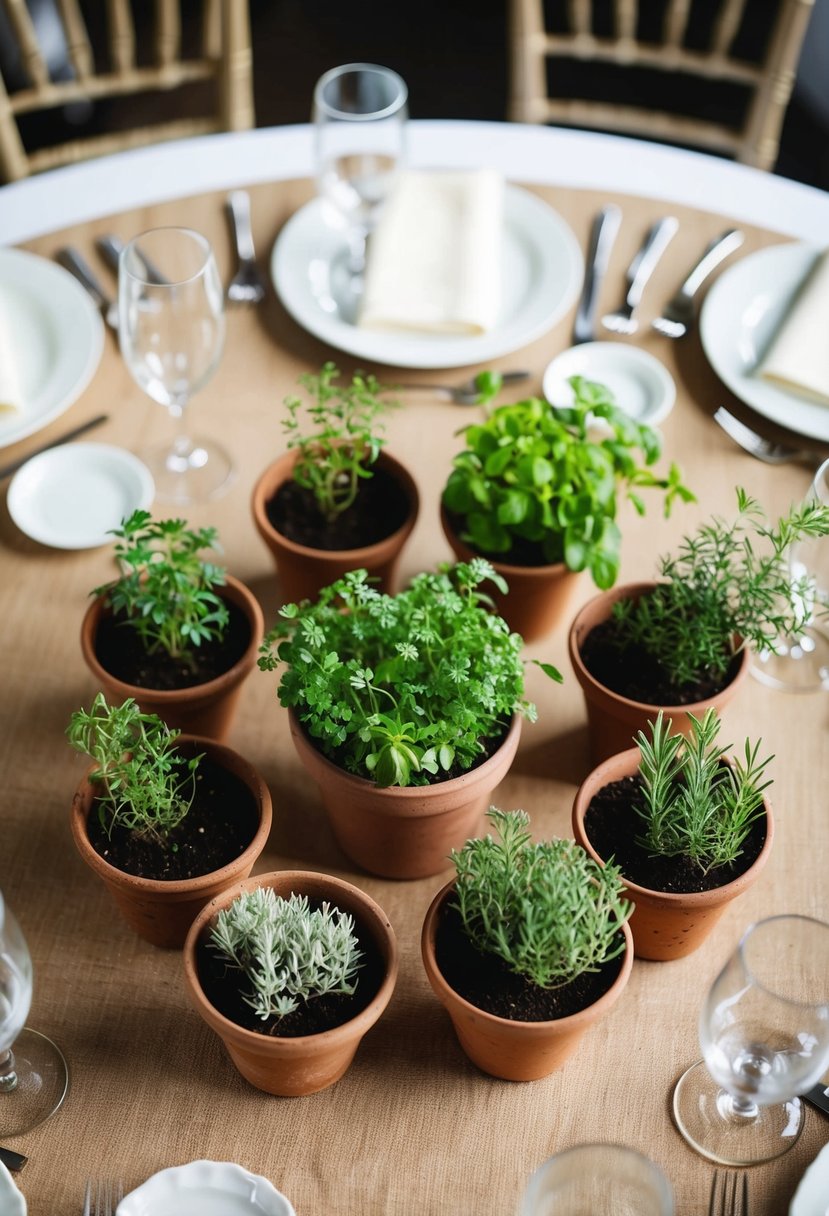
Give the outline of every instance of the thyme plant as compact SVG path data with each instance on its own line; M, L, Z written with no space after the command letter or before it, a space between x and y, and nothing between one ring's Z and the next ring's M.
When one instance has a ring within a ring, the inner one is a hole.
M729 748L716 745L721 723L713 707L700 720L690 713L691 738L672 733L660 710L655 723L650 723L650 737L640 730L637 739L641 759L639 768L646 806L641 813L646 828L637 841L653 855L688 857L706 872L715 867L733 862L739 855L754 823L764 815L763 793L773 782L763 779L765 769L773 757L758 761L759 743L744 742L744 760L735 759L732 765L723 761Z
M325 756L343 767L382 786L427 784L430 775L469 769L484 752L484 741L503 734L516 712L535 721L536 707L524 698L524 670L521 658L522 638L510 632L505 620L489 611L481 585L487 578L506 589L487 561L477 559L471 563L441 567L437 573L422 573L398 596L384 595L370 585L365 569L351 572L322 591L317 601L283 606L277 623L264 639L258 664L262 670L282 669L277 696L284 706L294 708L307 733ZM562 676L550 665L538 664L551 678L560 681Z
M331 523L354 503L362 481L373 476L370 466L375 463L385 442L381 435L382 427L377 421L379 415L395 403L381 398L382 388L374 376L356 373L349 384L339 385L335 382L340 373L334 362L325 362L319 374L306 373L298 380L312 399L307 406L299 395L289 395L284 402L288 415L282 424L288 439L288 448L297 450L298 454L292 477L300 486L311 491L321 515Z
M194 648L209 640L222 637L229 621L228 609L214 588L225 584L225 571L219 566L202 558L201 551L216 547L218 531L211 527L191 531L183 519L153 520L149 512L139 509L111 533L116 537L115 554L121 570L120 579L94 589L93 595L105 597L110 608L135 630L150 653L164 651L173 659L187 659Z
M771 527L759 503L737 487L737 516L730 522L715 516L681 541L677 555L662 557L659 568L663 579L652 592L635 601L621 600L614 605L616 644L621 649L637 643L662 665L679 687L705 674L722 681L735 654L747 646L774 650L776 638L795 636L809 618L811 597L808 593L808 578L792 579L788 558L789 548L801 539L829 535L829 507L813 501L794 507Z
M450 853L456 869L455 902L467 934L480 951L500 957L512 971L545 989L560 987L585 972L594 972L624 951L624 941L619 931L633 909L624 897L620 871L613 865L600 866L575 841L558 839L533 843L528 829L529 817L524 811L504 812L492 806L487 814L498 835L468 840L460 851Z
M308 898L294 893L286 900L267 887L260 887L241 895L219 913L209 943L231 968L241 971L250 988L243 998L261 1019L282 1018L313 998L331 993L353 994L357 986L357 975L362 959L351 916L326 903L316 909L310 908Z
M66 735L72 748L91 757L98 767L91 772L90 780L101 788L95 800L99 822L108 837L116 826L166 847L170 833L184 820L192 805L200 756L188 759L175 749L179 731L170 730L157 715L141 713L132 697L119 706L108 706L103 693L98 692L89 711L80 708L72 713Z

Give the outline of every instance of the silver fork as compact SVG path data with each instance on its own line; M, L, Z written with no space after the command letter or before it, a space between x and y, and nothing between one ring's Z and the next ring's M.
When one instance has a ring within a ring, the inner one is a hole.
M247 191L235 190L230 193L227 199L227 206L231 218L238 260L238 268L227 289L227 300L233 303L250 304L260 303L266 293L266 283L263 275L256 263L254 246L252 237L250 215L250 199Z
M99 1179L95 1181L87 1180L82 1216L115 1216L115 1211L124 1194L122 1182Z
M744 234L739 229L728 229L709 244L698 261L693 267L677 291L664 307L661 315L652 320L652 328L673 340L682 337L692 328L695 317L695 298L707 278L722 261L744 243Z
M708 1216L749 1216L748 1199L748 1178L746 1172L728 1174L715 1170L712 1180Z
M399 384L393 387L390 391L408 392L415 391L422 391L444 396L456 404L465 405L473 405L477 403L480 392L474 377L457 385L417 383ZM503 384L519 382L529 377L530 373L524 370L514 370L501 373Z
M604 327L614 332L632 335L638 329L638 324L633 315L641 300L644 289L666 247L678 229L678 220L672 216L666 216L652 225L640 249L629 266L627 273L628 290L624 302L616 311L607 314L601 319Z
M823 460L825 455L815 449L797 448L769 440L751 429L723 407L719 407L712 416L715 422L740 446L751 455L769 464L774 465L798 461L806 463L815 469Z

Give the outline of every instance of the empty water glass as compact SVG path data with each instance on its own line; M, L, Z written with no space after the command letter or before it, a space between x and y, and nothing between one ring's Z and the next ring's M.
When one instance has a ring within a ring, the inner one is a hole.
M520 1216L673 1216L675 1209L672 1188L662 1171L646 1157L631 1148L615 1144L585 1144L568 1149L548 1159L531 1176L522 1198Z

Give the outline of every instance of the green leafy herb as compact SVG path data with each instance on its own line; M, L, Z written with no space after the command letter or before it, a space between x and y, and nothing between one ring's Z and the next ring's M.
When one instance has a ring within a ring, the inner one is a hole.
M379 415L396 404L379 396L384 391L374 376L356 373L348 385L335 384L340 370L331 362L326 362L319 374L305 373L299 381L312 399L308 405L297 395L288 396L284 402L288 415L281 425L288 436L288 448L299 452L292 477L302 487L312 492L319 510L325 519L331 522L352 505L359 491L361 481L373 475L370 466L376 462L385 441L379 433L382 428L376 421ZM309 426L308 433L303 433L303 425Z
M217 529L190 530L183 519L153 520L147 511L137 510L112 533L117 539L115 553L121 569L121 576L117 581L95 588L93 595L104 596L112 611L137 632L150 654L162 650L175 659L186 659L202 642L222 637L229 620L228 608L213 588L225 584L225 570L201 558L200 551L217 546Z
M96 799L97 813L102 827L109 836L116 826L166 847L170 832L183 821L190 809L195 791L196 775L201 755L188 760L176 750L177 731L170 730L157 715L141 713L133 699L129 698L119 706L108 706L103 693L98 693L89 712L77 709L72 715L66 732L71 746L92 758L98 766L90 775L90 780L101 787Z
M259 665L264 671L283 666L278 695L283 705L295 708L307 732L328 759L383 786L425 784L431 775L469 769L483 754L485 741L502 735L516 712L535 720L535 706L523 699L524 679L520 635L512 634L503 619L489 611L480 584L489 579L506 589L487 561L481 559L419 575L399 596L383 595L370 585L365 569L351 572L321 592L317 602L287 605L263 643ZM557 669L545 665L546 674L560 681Z
M619 930L633 909L623 897L623 884L617 866L597 864L575 841L556 839L533 844L528 828L529 818L524 811L504 812L493 806L487 814L498 835L468 840L461 850L450 854L456 867L455 902L467 934L480 951L500 957L511 970L545 989L564 985L585 972L594 972L623 951L625 942Z
M269 887L259 887L240 896L218 914L209 942L230 967L242 972L252 990L243 997L261 1019L282 1018L313 998L331 993L352 994L356 989L361 957L352 917L327 903L312 910L307 897L292 893L287 900L279 896Z
M621 534L616 521L618 491L622 488L640 515L646 509L638 491L646 487L665 490L664 509L667 516L675 500L693 501L693 494L682 484L680 470L672 464L666 477L657 477L649 468L660 456L659 433L635 422L617 406L608 388L576 375L569 380L575 396L572 407L558 408L537 397L498 407L482 422L463 428L467 447L456 456L442 497L447 511L462 518L462 538L486 556L508 555L518 542L536 546L539 563L564 562L573 571L589 570L596 585L606 589L614 584L619 571ZM590 434L594 421L603 426L603 437ZM645 465L637 464L636 453L641 453Z
M724 759L729 748L716 745L720 722L714 709L708 709L701 720L690 714L691 738L672 733L661 712L654 723L649 723L650 737L640 730L637 739L641 759L639 769L645 797L645 830L638 842L653 855L689 857L705 872L714 867L730 863L738 857L754 823L764 815L763 794L772 781L763 781L764 770L773 757L758 761L759 742L752 746L746 739L743 760L727 764Z

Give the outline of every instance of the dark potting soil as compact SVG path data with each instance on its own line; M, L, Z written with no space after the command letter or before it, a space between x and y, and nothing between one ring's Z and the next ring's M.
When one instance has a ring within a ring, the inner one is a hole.
M319 1033L343 1024L355 1017L369 1004L381 986L385 970L382 956L372 936L363 928L355 916L355 931L363 957L356 989L352 995L328 994L313 998L302 1004L293 1012L281 1018L260 1019L243 999L244 979L238 971L228 970L225 962L204 940L198 944L196 961L199 978L205 994L212 1005L228 1019L245 1028L265 1035L293 1038ZM320 903L310 900L311 907L319 907Z
M494 563L501 563L514 566L531 568L548 566L563 560L563 556L551 558L545 555L541 542L531 541L521 537L513 536L512 546L508 552L497 553L475 548L467 541L462 542L474 548L474 552ZM461 537L466 528L464 516L447 511L446 516L452 530L457 537Z
M644 831L644 824L636 811L645 807L641 779L637 776L629 776L603 787L591 800L584 821L585 831L593 847L604 861L612 859L626 879L648 889L671 893L699 892L720 887L734 880L752 865L761 851L766 839L766 821L764 816L754 823L740 855L732 863L716 867L704 873L698 864L685 857L651 856L635 839Z
M117 826L109 836L98 818L97 803L93 803L88 820L89 839L94 849L110 864L127 873L141 877L170 881L192 878L215 871L235 860L249 845L259 825L257 802L248 788L239 778L205 756L199 764L194 801L186 817L170 834L166 848Z
M243 611L235 603L225 600L229 615L228 626L222 638L203 642L185 658L172 659L166 652L148 653L139 635L123 615L102 614L95 642L96 655L102 666L115 677L126 683L153 690L170 691L207 683L228 671L242 657L250 643L250 625Z
M288 479L265 505L267 517L275 529L294 543L310 548L328 551L348 550L372 545L392 535L405 523L411 508L409 499L402 485L387 469L375 466L369 479L361 481L359 491L353 504L332 522L327 521L318 508L312 491Z
M734 656L723 680L716 680L705 675L696 680L679 685L675 684L661 663L655 660L641 645L616 644L617 625L615 619L611 618L594 627L583 641L580 652L583 663L592 676L605 687L616 693L638 702L656 706L684 705L707 700L728 685L735 678L740 662L740 656Z
M624 954L603 965L598 972L583 974L572 981L555 989L544 989L510 971L504 962L496 956L483 953L474 946L464 932L460 914L451 904L451 900L443 905L436 933L435 946L436 962L443 976L453 989L468 1002L491 1014L515 1021L532 1022L558 1019L580 1011L594 1003L612 986L622 967Z

